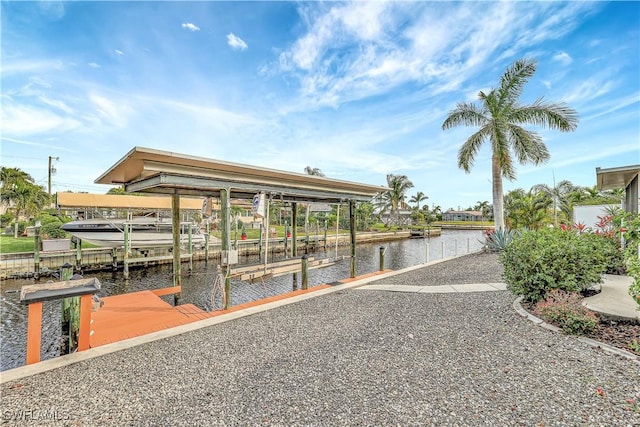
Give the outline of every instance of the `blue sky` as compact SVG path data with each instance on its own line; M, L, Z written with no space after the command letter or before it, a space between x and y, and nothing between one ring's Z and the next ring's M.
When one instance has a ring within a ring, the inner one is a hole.
M538 70L527 86L521 100L528 103L543 95L549 101L564 101L579 112L580 123L575 133L539 130L550 151L551 160L543 166L518 166L518 180L505 183L505 191L567 179L578 185L594 186L596 166L606 168L640 163L640 2L299 2L2 2L1 96L1 165L22 168L46 187L48 156L58 157L52 189L105 193L110 188L92 182L135 145L303 173L305 166L320 168L329 177L384 186L387 174L406 174L415 186L408 195L421 191L443 209L465 207L491 198L490 150L481 150L470 175L457 168L457 149L475 129L462 127L442 132L441 123L458 101L476 101L478 91L493 88L506 67L521 57L538 60Z

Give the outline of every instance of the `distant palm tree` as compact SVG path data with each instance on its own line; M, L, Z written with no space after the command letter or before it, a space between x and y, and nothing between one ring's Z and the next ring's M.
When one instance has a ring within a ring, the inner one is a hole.
M474 206L474 210L481 212L482 217L482 221L484 221L490 209L488 201L478 201L476 205Z
M304 170L306 174L316 176L325 177L324 173L318 168L313 168L310 166L306 166Z
M413 203L416 204L416 209L419 210L420 208L420 203L428 199L428 195L427 197L423 192L419 191L409 200L409 203Z
M540 98L530 105L520 105L519 100L525 84L536 72L536 61L528 59L520 59L510 66L501 77L499 87L486 93L480 91L478 95L481 104L458 103L455 109L451 111L441 127L445 130L461 125L481 127L465 141L458 152L458 166L468 173L484 141L491 142L492 156L493 201L495 227L499 229L504 228L504 207L502 177L513 180L516 176L513 155L520 164L532 163L536 165L544 162L549 159L549 152L538 133L524 129L521 125L528 123L566 132L575 130L578 122L577 112L564 104L546 103Z
M406 197L406 192L413 187L413 184L406 175L401 175L387 174L387 181L389 190L383 193L383 197L386 201L392 217L393 217L396 224L399 222L399 210Z
M307 175L325 177L324 173L318 168L314 168L310 166L306 166L304 170ZM308 228L311 204L308 202L305 206L305 232L309 233L308 232Z

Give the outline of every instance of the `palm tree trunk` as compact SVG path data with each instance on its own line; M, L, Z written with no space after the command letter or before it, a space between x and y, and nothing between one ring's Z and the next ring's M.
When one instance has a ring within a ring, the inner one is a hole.
M14 227L14 238L18 238L19 225L20 211L16 206L15 222Z
M497 156L493 154L492 161L493 196L494 220L495 229L497 230L505 228L503 202L503 188L500 164Z

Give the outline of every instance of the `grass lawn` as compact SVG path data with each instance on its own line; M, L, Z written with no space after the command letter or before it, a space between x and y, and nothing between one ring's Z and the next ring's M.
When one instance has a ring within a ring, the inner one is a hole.
M0 253L34 252L34 237L18 237L17 239L12 236L6 235L0 235ZM98 246L82 241L82 248L93 248Z

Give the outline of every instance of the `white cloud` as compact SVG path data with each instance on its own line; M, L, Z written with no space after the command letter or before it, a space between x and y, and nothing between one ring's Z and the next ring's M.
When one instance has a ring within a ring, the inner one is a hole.
M96 94L93 94L88 97L94 105L97 115L104 124L111 125L118 127L124 127L127 123L129 114L132 112L130 107L123 102L117 102ZM93 117L86 117L90 120Z
M230 33L226 36L227 38L227 42L230 47L236 50L245 50L249 47L248 46L244 40L232 33Z
M573 61L573 59L568 53L564 52L560 52L555 55L554 55L552 59L565 65L571 64Z
M200 31L200 28L193 24L194 23L187 22L189 23L183 23L181 24L182 28L188 29L189 30L193 32Z
M97 63L93 62L91 62L87 64L89 67L94 68L98 68L102 67Z
M54 131L60 133L68 132L77 129L81 126L80 122L72 118L65 117L48 109L27 105L18 105L5 98L3 101L3 107L0 111L0 130L3 135L10 135L20 137L39 134Z
M118 55L124 55L124 52L118 49L115 49L115 53Z
M331 106L335 108L347 102L387 93L395 87L409 83L423 85L430 88L434 95L460 90L490 60L513 60L501 56L508 48L517 51L563 34L573 28L584 6L533 3L524 5L507 3L466 3L461 7L448 4L436 9L425 3L352 2L323 8L301 7L302 21L308 23L308 30L279 55L277 67L281 71L299 79L301 96L305 99L308 107ZM552 13L555 18L540 21L536 12Z

